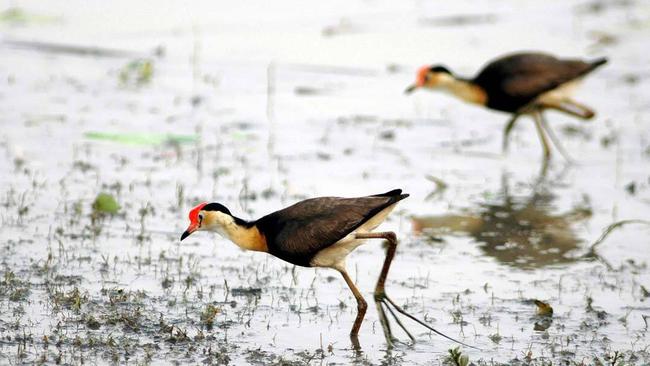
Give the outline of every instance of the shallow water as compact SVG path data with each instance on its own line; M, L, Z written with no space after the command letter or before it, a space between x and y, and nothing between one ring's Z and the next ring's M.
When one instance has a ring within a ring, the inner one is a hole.
M650 6L637 2L485 1L450 4L371 2L311 3L307 10L300 2L222 4L196 3L187 9L174 3L93 2L40 3L20 2L25 17L0 21L0 152L0 224L0 362L150 363L443 364L454 344L413 323L405 323L418 340L413 346L396 330L401 342L388 349L372 301L372 290L383 259L381 243L364 244L348 259L349 272L371 304L360 334L361 349L353 348L348 335L356 310L354 299L335 271L295 268L262 253L245 253L215 235L201 233L179 243L189 209L199 201L217 200L245 218L257 217L303 198L324 195L350 196L377 193L399 187L411 194L381 228L396 231L401 242L386 287L394 300L438 330L481 349L460 348L475 364L562 363L613 364L644 364L650 362L648 351L648 224L633 222L617 227L593 248L609 224L628 219L646 220L650 211L650 144L647 87L649 57L644 49L650 29ZM522 119L513 132L509 155L501 155L501 133L507 116L465 105L444 95L419 92L409 98L402 94L420 64L441 61L468 75L494 55L518 49L540 49L567 56L610 57L610 63L584 80L577 99L596 108L599 116L587 124L550 112L547 116L576 163L568 166L559 156L542 172L541 151L532 123ZM91 219L91 204L100 191L113 194L121 206L118 216ZM145 56L154 66L149 79L131 62ZM551 303L553 318L536 315L535 299ZM124 136L117 140L91 138L95 132Z

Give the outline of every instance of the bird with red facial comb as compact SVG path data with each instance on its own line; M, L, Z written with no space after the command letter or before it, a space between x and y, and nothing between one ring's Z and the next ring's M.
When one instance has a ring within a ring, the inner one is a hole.
M396 322L413 341L414 339L397 316L398 312L438 334L455 342L463 343L445 335L408 313L394 302L386 293L385 284L388 272L396 252L398 242L394 232L374 232L401 200L409 197L398 188L385 193L355 198L323 197L308 199L253 221L247 221L233 215L226 207L219 203L200 203L189 212L190 225L181 237L181 241L196 231L210 231L217 232L245 250L265 252L294 265L306 267L322 267L336 269L341 275L357 301L357 314L350 333L354 345L358 342L358 334L367 309L367 303L347 272L346 265L346 257L367 239L384 239L388 244L383 266L375 287L374 296L380 320L387 342L391 345L395 339L392 334L386 311L393 316Z
M573 59L562 59L543 53L528 52L506 55L490 62L473 78L465 78L454 75L450 70L441 65L425 66L419 69L415 83L406 89L407 94L421 88L448 92L465 101L484 106L493 110L511 113L512 117L506 125L503 134L503 151L507 151L509 134L520 116L529 114L533 118L543 148L545 160L549 158L551 153L548 138L555 144L560 153L570 160L542 114L546 110L551 109L585 120L593 118L595 114L592 109L573 100L571 95L576 84L581 78L608 61L604 58L588 61Z

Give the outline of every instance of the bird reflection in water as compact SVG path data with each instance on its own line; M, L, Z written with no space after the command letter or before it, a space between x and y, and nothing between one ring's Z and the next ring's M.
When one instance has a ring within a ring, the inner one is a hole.
M439 241L444 234L468 235L478 242L484 253L505 264L525 269L530 269L553 265L573 262L579 259L578 255L573 254L583 242L575 233L573 229L574 225L591 217L591 210L586 202L578 205L565 213L556 213L552 204L557 197L548 189L554 182L546 182L546 168L532 185L532 193L526 196L516 195L510 192L506 174L502 178L502 190L495 200L482 203L459 214L413 217L414 231Z

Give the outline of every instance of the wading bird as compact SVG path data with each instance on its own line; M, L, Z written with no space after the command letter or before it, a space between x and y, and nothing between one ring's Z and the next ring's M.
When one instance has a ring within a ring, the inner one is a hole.
M572 59L559 59L551 55L540 53L514 53L489 62L474 78L464 78L456 76L444 66L424 66L418 70L416 82L405 90L407 94L418 88L446 91L465 101L481 105L494 110L512 113L512 117L506 125L503 134L503 152L508 148L508 137L518 118L523 115L530 115L534 120L544 151L545 158L551 157L547 134L557 147L561 154L568 157L541 113L547 109L553 109L585 120L592 118L595 114L593 110L571 99L571 94L578 81L593 70L607 62L604 57L590 62Z
M383 330L389 345L394 341L384 308L394 317L397 323L413 341L413 336L406 330L394 312L399 312L440 335L453 341L464 344L441 333L409 314L391 300L385 292L385 281L397 247L396 235L392 232L373 232L386 218L398 202L410 196L397 189L381 194L355 198L323 197L308 199L267 215L255 221L247 221L234 216L226 207L218 203L200 203L189 212L190 225L180 238L182 240L194 232L200 230L217 232L243 249L265 252L295 265L307 267L321 267L332 268L340 272L357 301L358 312L350 333L354 343L367 310L367 303L348 274L346 268L346 257L366 239L385 239L388 244L385 260L375 288L374 296Z

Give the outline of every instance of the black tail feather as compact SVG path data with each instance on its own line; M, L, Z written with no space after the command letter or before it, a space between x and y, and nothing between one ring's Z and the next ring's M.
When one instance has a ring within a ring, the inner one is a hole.
M376 194L369 197L386 197L390 198L390 202L393 203L398 202L410 196L409 195L409 194L404 193L403 195L402 190L403 189L396 189L380 194Z
M593 69L605 64L608 62L608 59L604 57L602 57L591 62L592 68Z
M380 194L372 195L372 197L396 197L397 195L398 201L403 199L409 197L409 194L402 194L402 189L396 189Z

